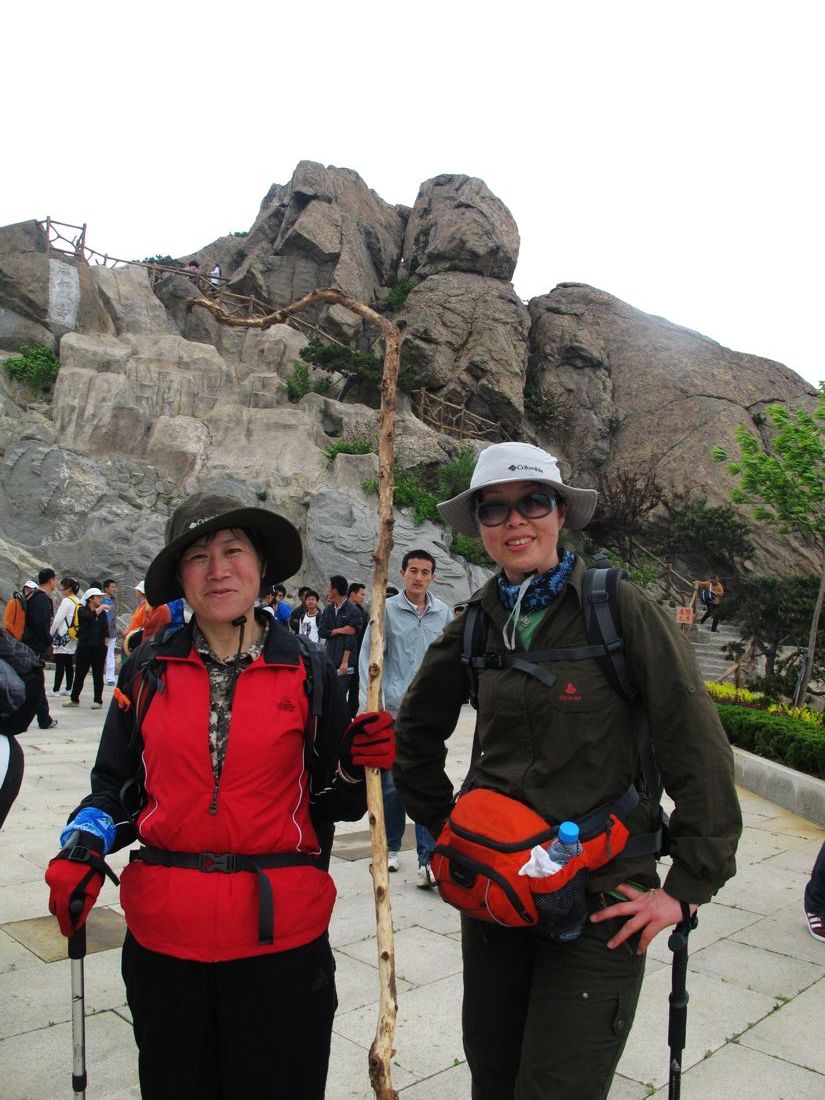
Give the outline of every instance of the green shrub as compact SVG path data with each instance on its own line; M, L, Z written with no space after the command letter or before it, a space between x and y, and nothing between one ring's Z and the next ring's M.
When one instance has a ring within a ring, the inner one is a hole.
M400 310L405 304L407 298L414 285L413 281L409 279L398 280L390 289L387 300L390 310L394 312Z
M329 379L325 378L318 379L313 381L310 377L309 367L305 363L295 360L293 364L293 369L286 381L288 401L296 404L306 394L312 392L324 394L329 391L331 383Z
M22 347L21 355L5 359L5 366L10 376L26 384L36 393L47 393L53 388L59 369L59 360L50 347L43 345Z
M361 437L336 439L325 449L324 454L327 462L331 465L339 453L357 455L374 453L376 448L375 439L369 436L359 436Z
M746 707L719 703L717 707L723 725L732 744L770 760L775 761L815 777L825 779L825 728L792 718Z
M229 235L235 238L245 238L249 235L248 231L232 231Z

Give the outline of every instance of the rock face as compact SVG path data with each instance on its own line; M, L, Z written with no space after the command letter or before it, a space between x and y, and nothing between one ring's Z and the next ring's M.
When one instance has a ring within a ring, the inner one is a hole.
M299 164L289 184L273 187L263 201L259 215L243 243L244 259L230 275L230 289L243 294L251 294L274 305L285 305L316 288L333 286L364 302L372 303L378 287L391 285L396 280L405 225L399 213L370 190L355 171L325 167L307 160ZM360 331L361 321L339 306L320 312L332 334L348 340Z
M113 574L128 588L138 580L160 545L167 516L194 489L214 488L283 513L300 529L306 558L296 582L322 588L331 572L369 581L378 501L363 485L375 476L376 456L339 454L331 464L325 452L333 440L376 435L376 413L365 404L310 393L293 405L286 387L310 329L303 322L263 330L220 326L207 312L185 308L198 283L178 273L151 284L145 269L92 267L49 252L42 228L34 221L0 229L0 360L32 342L59 348L60 371L53 395L38 398L0 369L0 597L46 562L85 581ZM601 290L566 283L523 306L510 283L518 254L519 236L510 213L480 180L440 175L422 185L413 209L389 206L353 172L302 161L288 184L272 186L247 237L222 237L193 255L205 266L218 260L231 287L275 307L332 284L381 310L390 311L389 290L401 272L415 285L394 315L402 331L402 363L420 388L500 424L506 434L544 444L559 455L577 483L594 485L600 474L654 466L661 482L704 490L710 503L727 502L730 483L708 454L713 443L733 450L736 425L758 426L766 402L814 406L813 389L780 364L731 352L703 336L642 313ZM391 582L407 549L423 546L437 558L435 593L452 603L465 599L485 574L450 553L450 532L396 513ZM397 456L402 468L436 472L467 444L425 426L401 394L397 425ZM373 339L356 316L336 306L303 318L329 336L365 350ZM770 540L757 528L756 566L786 571L810 566L809 552L787 540Z
M698 489L711 505L728 504L732 481L722 468L711 460L710 447L720 445L733 456L739 454L734 432L740 424L755 432L760 427L765 406L773 402L813 409L817 399L813 388L781 363L729 350L703 335L642 312L600 290L581 284L561 284L550 293L530 301L530 359L528 377L533 386L549 393L554 407L547 427L537 429L539 440L561 451L582 483L594 485L600 472L654 469L661 484L679 490ZM778 539L763 528L754 528L754 541L767 560L776 556ZM809 560L807 552L790 552L800 562ZM532 409L529 398L524 412L530 417Z
M518 229L509 211L480 179L459 175L440 175L422 184L407 226L404 241L404 259L409 274L423 277L449 271L459 271L509 281L515 270L520 244Z
M413 372L419 385L447 400L502 424L509 431L516 432L522 419L524 386L527 362L528 312L509 283L473 274L447 272L429 277L413 289L406 301L403 317L402 365Z

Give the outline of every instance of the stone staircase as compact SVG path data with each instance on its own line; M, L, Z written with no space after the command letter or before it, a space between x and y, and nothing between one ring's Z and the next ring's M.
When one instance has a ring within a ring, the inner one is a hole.
M705 681L715 681L727 671L733 663L733 659L722 651L729 644L740 640L741 635L735 627L720 623L715 633L710 630L711 620L701 627L697 622L691 627L687 637L693 645L698 665ZM675 608L673 612L675 618Z
M710 631L710 619L705 626L694 625L688 636L694 647L696 658L704 680L715 681L728 670L733 663L733 659L723 652L723 648L732 642L739 641L741 636L737 629L720 623L715 633Z

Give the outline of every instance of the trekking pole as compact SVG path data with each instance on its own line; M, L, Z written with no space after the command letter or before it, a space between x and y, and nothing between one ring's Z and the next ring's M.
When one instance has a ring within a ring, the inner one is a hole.
M673 952L672 969L672 986L669 998L669 1014L668 1043L670 1050L670 1058L668 1092L668 1100L679 1100L681 1091L681 1061L686 1039L686 1024L689 995L686 988L686 980L688 957L688 939L690 931L697 927L698 919L697 914L691 915L688 904L681 901L683 920L676 925L668 940L668 947Z
M74 1095L85 1099L87 1079L85 1059L85 1011L84 960L86 952L86 928L85 923L68 938L68 953L71 969L73 1064L72 1069L72 1084ZM70 902L69 911L73 918L79 916L83 908L83 898L75 898Z

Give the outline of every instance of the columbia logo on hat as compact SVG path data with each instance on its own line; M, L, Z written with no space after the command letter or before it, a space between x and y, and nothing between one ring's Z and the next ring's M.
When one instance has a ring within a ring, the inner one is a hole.
M205 516L198 519L194 520L189 523L189 529L197 528L199 526L215 518L215 515L208 515L210 516Z
M531 471L543 474L545 470L539 467L527 465L511 465L507 468L512 472L519 471Z

